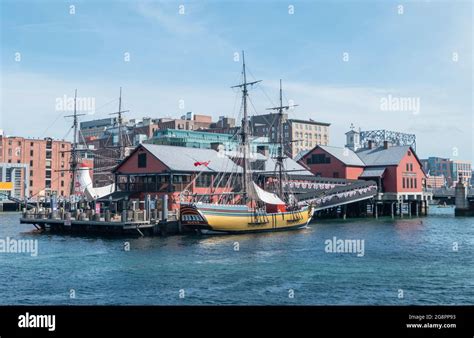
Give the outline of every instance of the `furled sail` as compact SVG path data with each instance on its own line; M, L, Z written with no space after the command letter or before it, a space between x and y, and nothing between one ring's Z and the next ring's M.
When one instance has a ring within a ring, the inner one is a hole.
M262 189L254 182L252 182L252 188L254 189L249 189L250 191L249 192L251 196L252 197L257 200L261 201L267 204L278 205L283 205L286 203L280 199L276 194L268 192Z

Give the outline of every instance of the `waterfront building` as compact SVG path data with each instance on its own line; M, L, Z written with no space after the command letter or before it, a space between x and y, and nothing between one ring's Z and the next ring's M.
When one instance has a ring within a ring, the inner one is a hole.
M29 188L28 171L28 167L26 164L12 163L0 163L0 200L5 200L9 196L19 199L23 199L28 194Z
M423 164L423 167L426 173L433 176L444 176L446 179L446 185L449 187L454 187L461 177L462 182L467 185L471 184L472 170L472 166L470 161L453 160L448 158L436 157L429 157L429 158L421 160Z
M134 149L131 154L118 165L114 170L116 186L118 190L112 198L128 196L126 198L143 200L147 194L160 197L165 194L169 196L169 202L170 209L178 209L179 194L185 190L192 194L218 193L222 194L231 191L233 187L217 184L217 187L210 189L217 182L213 182L219 174L231 175L236 169L237 165L232 160L212 149L180 147L165 145L141 144ZM221 181L227 182L227 179Z
M283 141L286 145L285 152L288 156L295 158L298 154L303 153L308 151L317 145L329 145L329 129L330 123L318 122L313 120L289 119L286 113L283 116ZM268 113L270 114L255 115L250 118L250 123L253 136L264 136L268 137L270 142L277 143L277 138L278 130L277 130L279 115L278 113Z
M235 190L240 181L237 177L242 170L239 164L239 151L220 152L213 149L151 144L144 143L136 147L129 156L125 159L113 170L115 177L117 192L111 195L113 199L127 198L144 200L145 195L161 196L167 194L170 201L170 209L177 209L180 194L186 190L188 194L224 194ZM258 147L257 152L252 154L251 167L255 173L267 174L275 170L276 160L268 153L268 145L262 145ZM284 163L289 175L294 175L296 180L300 180L304 176L313 176L309 171L290 158L286 158ZM236 175L232 186L227 185L230 175Z
M0 133L0 162L10 166L9 170L13 171L14 178L11 178L12 182L23 182L17 183L16 187L23 186L23 188L14 188L14 192L15 196L25 197L42 198L55 194L59 196L68 196L70 192L71 174L69 171L70 159L71 143L63 140L55 140L51 138L39 139L35 139L12 136L5 136ZM13 166L18 164L20 168ZM6 165L2 168L8 168ZM4 177L7 177L7 172Z
M301 158L300 162L308 167L315 176L351 179L363 179L376 181L380 192L395 198L399 195L409 196L416 199L421 198L426 177L421 163L412 147L408 145L402 146L392 146L386 140L381 147L376 147L372 142L368 142L367 147L360 148L352 143L357 140L353 131L346 134L348 147L341 148L318 145Z

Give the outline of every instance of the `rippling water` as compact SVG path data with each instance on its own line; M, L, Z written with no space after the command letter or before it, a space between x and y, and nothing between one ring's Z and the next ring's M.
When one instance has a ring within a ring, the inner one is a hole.
M31 231L31 225L21 225L18 221L19 214L0 214L0 239L38 239L39 250L36 258L26 253L0 253L0 304L248 304L474 304L474 223L472 218L454 218L453 209L432 208L429 216L425 218L336 220L318 221L299 231L232 236L183 236L144 238L109 238L39 234ZM365 239L365 253L363 257L348 253L326 253L324 241L335 237L339 239ZM131 250L124 251L124 241L129 241ZM399 298L399 290L403 290L403 298ZM76 298L69 297L72 289ZM455 241L459 250L453 250Z

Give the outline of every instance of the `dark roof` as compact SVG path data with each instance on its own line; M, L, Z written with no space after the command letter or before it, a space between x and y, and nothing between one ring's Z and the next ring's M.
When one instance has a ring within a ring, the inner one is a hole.
M299 123L309 124L318 125L328 126L332 125L330 123L314 121L310 120L292 119L288 119L288 121Z
M386 167L369 167L371 168L366 168L359 177L366 177L371 178L378 177L382 177L386 169Z
M386 149L382 147L378 147L373 149L362 149L356 152L357 156L364 162L366 166L377 166L398 165L410 148L411 150L410 146L391 146Z

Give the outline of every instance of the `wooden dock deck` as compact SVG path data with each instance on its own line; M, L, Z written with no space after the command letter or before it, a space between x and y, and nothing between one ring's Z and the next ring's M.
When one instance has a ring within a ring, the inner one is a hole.
M84 219L80 220L72 218L68 219L52 218L51 215L38 215L24 214L20 219L20 224L33 224L38 230L47 231L58 233L101 233L146 236L172 234L176 234L180 232L178 221L164 221L160 220L144 221L129 221L123 222L119 220L115 220L105 221L104 219L94 220Z

